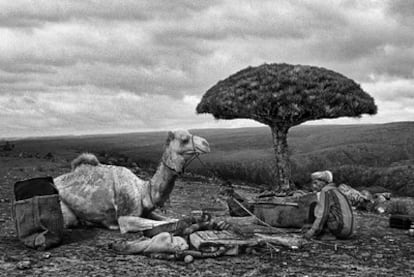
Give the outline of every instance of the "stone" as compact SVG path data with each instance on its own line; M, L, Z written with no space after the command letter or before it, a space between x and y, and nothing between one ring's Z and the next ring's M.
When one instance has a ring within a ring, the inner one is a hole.
M374 257L372 258L381 259L384 257L383 254L376 254L372 256Z
M21 261L17 263L16 268L20 270L24 270L31 269L32 267L32 265L30 261Z
M190 255L186 255L184 258L184 262L187 263L192 263L194 261L194 257Z
M14 263L8 262L1 262L0 260L0 272L10 270L15 268L15 267Z

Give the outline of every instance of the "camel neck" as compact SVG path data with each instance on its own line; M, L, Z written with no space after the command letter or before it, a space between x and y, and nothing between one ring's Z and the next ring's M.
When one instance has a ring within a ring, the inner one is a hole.
M152 200L154 207L162 206L169 196L174 187L175 181L178 175L175 171L168 167L162 162L161 162L156 172L152 178L150 187Z

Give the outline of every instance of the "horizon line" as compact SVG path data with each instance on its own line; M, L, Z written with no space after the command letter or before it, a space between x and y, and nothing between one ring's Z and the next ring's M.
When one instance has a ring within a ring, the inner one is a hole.
M170 131L166 129L155 129L153 130L142 130L119 132L104 132L73 134L40 135L32 136L24 136L4 137L0 136L0 141L10 141L42 139L67 138L65 137L88 137L114 135L140 134L149 133L157 133L166 132ZM338 123L336 124L301 124L291 128L307 127L326 126L326 127L339 126L351 126L374 125L399 124L404 123L414 123L414 121L398 121L378 123L359 123L351 124L347 123L343 124ZM248 126L244 127L225 127L213 128L209 127L203 128L188 128L188 130L229 130L246 129L265 128L269 128L266 126Z

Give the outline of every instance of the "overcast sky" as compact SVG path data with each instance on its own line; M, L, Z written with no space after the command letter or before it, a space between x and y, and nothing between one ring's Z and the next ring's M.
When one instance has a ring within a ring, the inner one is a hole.
M121 132L191 128L257 126L252 120L215 121L211 115L195 115L195 108L205 91L218 81L245 67L277 62L322 66L339 72L361 84L362 88L374 97L379 110L377 115L364 118L316 122L329 123L376 123L414 120L414 1L327 1L323 0L295 1L256 0L178 1L135 1L42 0L22 1L0 0L0 137Z

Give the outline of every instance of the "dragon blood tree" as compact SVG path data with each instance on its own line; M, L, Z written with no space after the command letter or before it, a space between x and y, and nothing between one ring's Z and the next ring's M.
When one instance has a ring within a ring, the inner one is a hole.
M351 117L359 117L363 114L376 114L377 108L372 97L362 90L360 86L352 80L336 72L324 68L302 65L278 64L265 64L255 67L249 67L238 72L219 82L207 91L196 108L197 113L210 113L217 119L233 119L242 118L253 119L270 127L272 132L276 163L274 184L272 189L279 190L291 190L291 168L288 154L287 135L289 128L310 120L314 120L326 118Z

